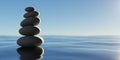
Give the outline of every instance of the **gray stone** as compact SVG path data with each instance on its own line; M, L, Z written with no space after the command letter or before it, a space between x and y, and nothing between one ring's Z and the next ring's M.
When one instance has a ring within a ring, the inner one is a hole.
M36 35L41 31L36 27L30 26L26 26L24 27L19 30L19 32L20 34L30 36Z
M39 24L40 20L36 17L29 17L31 18L27 18L22 21L20 25L23 27L26 26L35 26Z
M34 8L32 7L28 7L24 9L26 10L24 11L30 12L34 11Z
M26 37L22 37L17 40L17 44L23 47L36 47L42 44L42 39L39 38L34 36L24 36Z
M35 11L30 12L26 13L24 15L25 18L34 17L38 16L39 13Z

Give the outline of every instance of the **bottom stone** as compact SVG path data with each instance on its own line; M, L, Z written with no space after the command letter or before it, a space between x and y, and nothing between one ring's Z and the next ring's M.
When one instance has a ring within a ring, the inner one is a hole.
M36 47L42 44L42 39L39 38L34 36L24 36L26 37L22 37L17 40L17 44L23 47Z

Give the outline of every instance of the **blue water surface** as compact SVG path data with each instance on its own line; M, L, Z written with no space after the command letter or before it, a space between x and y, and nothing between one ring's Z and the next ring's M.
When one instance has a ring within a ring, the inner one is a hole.
M0 60L120 60L119 55L120 57L120 50L119 52L120 44L120 37L118 36L42 36L44 40L44 44L38 48L34 49L18 49L21 47L17 45L16 42L19 37L5 36L0 36Z

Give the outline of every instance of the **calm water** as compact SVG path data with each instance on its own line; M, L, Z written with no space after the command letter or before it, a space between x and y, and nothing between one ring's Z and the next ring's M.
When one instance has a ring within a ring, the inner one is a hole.
M20 37L13 37L5 36L1 36L0 39L0 60L120 60L120 37L114 36L43 36L44 40L44 44L39 48L30 49L26 48L21 48L16 44L16 40Z

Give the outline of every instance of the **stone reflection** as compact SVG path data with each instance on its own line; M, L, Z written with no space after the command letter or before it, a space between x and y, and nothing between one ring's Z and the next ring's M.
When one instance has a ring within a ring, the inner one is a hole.
M21 47L17 49L17 51L20 56L20 60L41 60L43 56L44 52L44 49L40 47L29 48L23 47Z

